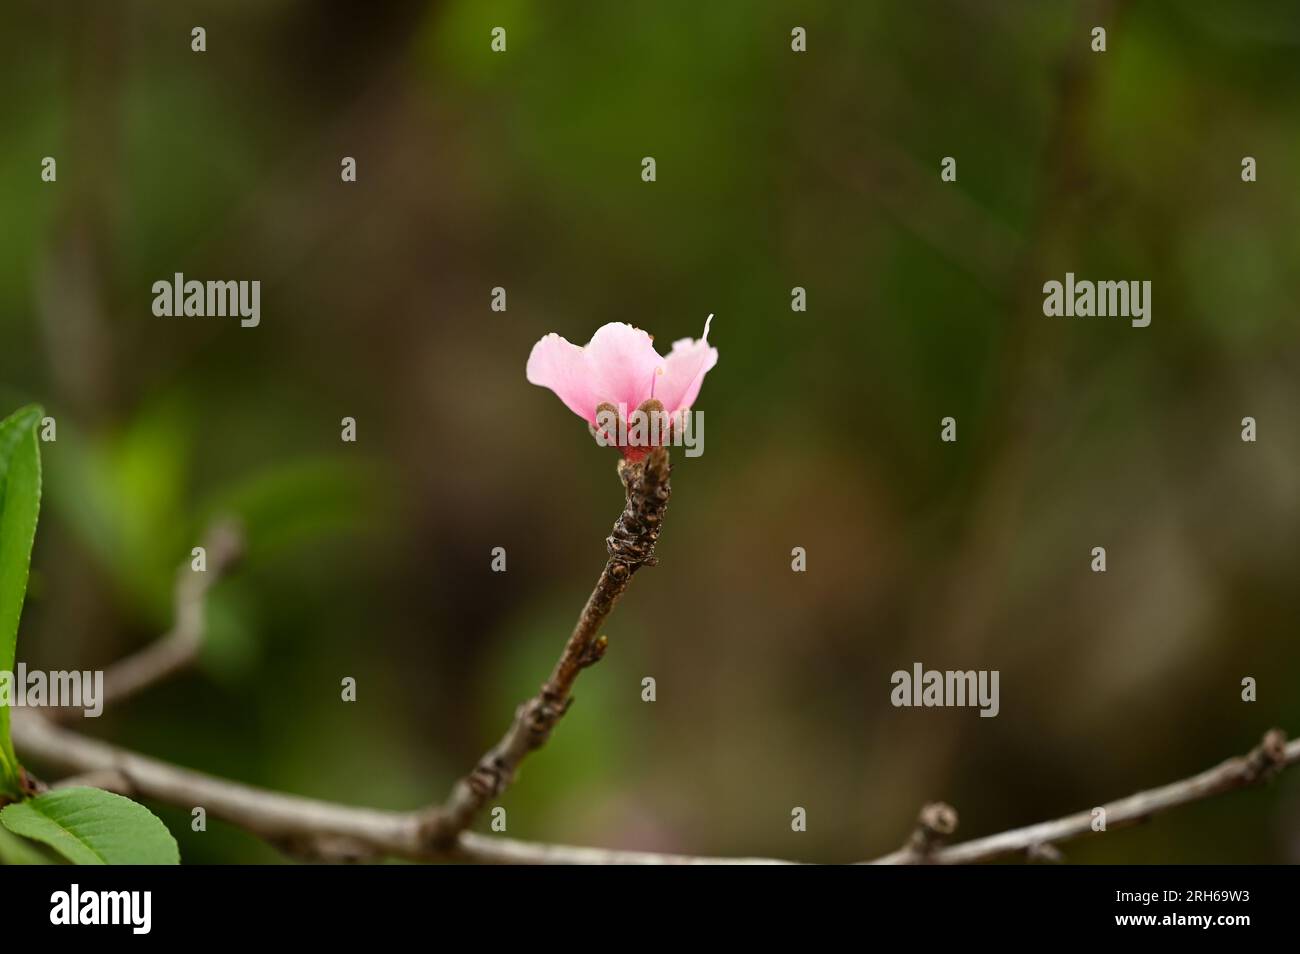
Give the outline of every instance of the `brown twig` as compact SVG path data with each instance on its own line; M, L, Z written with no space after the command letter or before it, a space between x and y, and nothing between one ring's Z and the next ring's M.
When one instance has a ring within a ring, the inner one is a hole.
M946 839L956 831L959 819L956 810L946 803L936 802L925 805L919 813L916 827L903 850L910 853L919 861L928 860L938 851Z
M536 695L519 706L513 722L502 739L481 758L473 770L456 784L445 804L426 813L423 827L427 840L447 847L472 821L477 812L508 787L525 755L543 745L572 702L572 688L580 671L602 658L608 640L598 632L639 567L655 564L654 550L671 493L669 454L660 446L636 464L620 458L618 472L625 489L625 506L606 542L609 558L551 674Z
M625 507L607 541L608 561L549 679L536 696L521 705L507 734L454 789L446 804L412 812L393 812L344 805L261 789L186 769L72 732L33 710L14 711L11 729L21 751L70 776L62 784L91 784L136 797L205 811L263 838L291 854L331 861L362 861L388 857L492 863L657 864L783 864L792 862L762 858L720 858L533 843L466 831L476 812L508 785L526 754L543 744L570 704L577 674L603 657L607 642L598 632L637 569L654 563L654 549L670 495L668 454L659 448L638 464L620 463L619 472L625 488ZM943 844L957 827L956 810L941 802L924 807L905 847L872 864L969 864L1018 855L1033 861L1060 861L1058 844L1093 832L1095 809L951 846ZM111 668L105 694L117 701L191 663L203 643L203 598L239 553L239 535L227 524L208 536L209 572L196 575L183 568L176 588L176 625L159 643ZM1140 822L1164 811L1260 782L1300 762L1300 740L1290 742L1275 728L1250 752L1195 776L1104 805L1107 829Z
M43 718L26 718L16 732L26 748L61 769L94 776L106 788L207 810L275 843L291 853L333 860L351 860L391 855L410 858L465 857L475 838L459 839L480 809L509 785L523 757L543 744L572 701L572 688L579 673L601 659L609 642L599 631L638 568L655 563L654 551L671 492L668 450L658 447L636 464L620 459L618 471L625 490L625 505L607 540L607 562L551 674L536 696L521 705L505 735L453 789L446 803L412 813L386 813L351 808L254 789L185 770L56 728ZM174 629L149 647L113 666L105 675L105 700L119 701L193 663L203 643L203 608L207 591L233 563L241 551L241 537L231 524L217 526L207 539L208 571L200 575L183 566L177 579ZM470 854L492 861L492 852L480 844Z
M1300 740L1287 741L1282 730L1274 729L1266 733L1259 745L1246 755L1229 759L1217 766L1190 778L1138 793L1102 806L1107 831L1146 820L1164 811L1257 783L1300 761ZM871 862L877 864L968 864L984 862L1024 854L1037 861L1051 855L1051 847L1082 836L1101 834L1093 829L1095 818L1093 809L1056 819L941 848L918 853L912 845Z
M432 843L425 835L427 812L388 812L299 797L232 782L149 758L55 725L32 710L16 710L13 722L14 739L22 752L60 771L84 775L92 773L104 786L127 795L189 808L202 807L211 815L257 835L295 855L335 861L360 861L394 856L415 860L458 860L485 863L562 864L779 864L792 862L763 858L719 858L534 843L464 831L445 844ZM1105 804L1108 830L1139 822L1165 811L1258 783L1300 761L1300 739L1287 743L1281 730L1271 730L1254 750L1195 776ZM878 864L970 864L1017 856L1043 857L1057 844L1084 836L1095 836L1092 810L919 854L911 845L871 862Z
M161 638L135 654L125 658L105 671L105 702L119 702L191 665L201 650L204 637L204 610L208 593L233 567L243 553L243 535L238 525L231 521L217 522L205 535L202 544L206 554L206 569L199 573L186 564L178 572L174 590L175 618L173 628Z
M120 660L104 671L103 704L120 702L192 665L199 656L205 637L204 615L207 595L238 561L243 551L243 534L237 523L230 520L221 520L214 524L202 538L207 568L201 572L193 570L188 560L178 569L173 594L173 626L169 631L140 650ZM64 707L49 710L49 716L65 722L82 711L78 709Z
M264 790L188 770L96 740L59 726L31 710L15 710L12 728L15 741L25 757L35 758L56 771L85 775L93 773L106 788L127 795L188 808L202 807L210 815L232 823L294 853L333 860L387 856L420 858L417 818L414 814L385 812L328 803Z

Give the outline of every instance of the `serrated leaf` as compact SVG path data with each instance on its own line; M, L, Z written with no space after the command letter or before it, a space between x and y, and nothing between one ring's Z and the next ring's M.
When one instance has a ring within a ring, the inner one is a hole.
M176 841L161 821L142 805L122 796L88 786L53 790L24 802L10 805L0 811L0 823L12 833L46 844L75 864L146 864L173 865L179 863L179 853Z
M40 502L41 478L39 445L36 430L43 413L39 407L27 406L0 422L0 671L12 672L14 666L18 625L25 595ZM0 797L20 797L19 765L10 740L8 707L0 704Z

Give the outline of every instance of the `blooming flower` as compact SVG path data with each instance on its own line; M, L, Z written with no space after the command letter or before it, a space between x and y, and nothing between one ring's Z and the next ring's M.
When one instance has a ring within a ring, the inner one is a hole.
M621 420L649 401L679 423L698 397L704 376L717 363L718 351L706 341L713 315L709 316L702 339L678 339L667 356L659 356L648 333L625 323L609 323L599 327L585 347L572 344L556 333L547 334L533 346L525 370L528 382L551 389L567 407L593 427L608 428L609 420L600 420L602 408L616 409ZM618 445L631 460L644 455L621 441Z

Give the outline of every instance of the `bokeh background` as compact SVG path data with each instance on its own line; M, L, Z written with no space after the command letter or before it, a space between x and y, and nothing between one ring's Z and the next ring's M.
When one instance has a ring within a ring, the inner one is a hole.
M614 459L554 397L523 379L531 343L550 330L582 343L604 321L629 320L666 342L699 334L709 312L721 361L704 383L705 455L678 461L659 567L639 575L607 627L610 653L579 681L576 706L504 799L511 836L619 847L846 862L895 849L926 800L952 801L966 838L1084 808L1194 772L1250 747L1273 724L1300 733L1300 429L1296 422L1300 342L1300 15L1293 2L945 3L246 2L5 4L0 16L0 411L38 400L58 419L58 442L43 446L47 489L18 657L42 668L101 668L166 629L173 573L215 514L237 512L249 528L249 558L214 594L203 666L81 727L135 749L252 783L358 804L408 809L442 798L546 675L604 561L603 539L622 504ZM1300 777L1066 847L1075 862L1300 861ZM1043 319L1041 285L1070 269L1082 278L1152 280L1153 324ZM1000 669L1001 715L890 707L890 673L918 661L933 669ZM262 323L153 317L151 283L179 271L192 278L262 280ZM188 813L156 805L190 862L282 861L272 849L220 822L191 834ZM958 443L939 442L939 419L957 417ZM1107 547L1109 572L1089 572L1091 547ZM507 27L508 53L489 51L491 27ZM808 29L808 53L790 52L791 27ZM341 417L358 419L358 443L340 442ZM941 157L957 158L958 182L939 182ZM359 182L340 182L341 157L357 158ZM1108 52L1088 49L1094 25L1108 28ZM45 155L58 158L58 183L39 181ZM507 288L508 312L489 310L491 287ZM790 831L791 807L808 809L807 833ZM358 702L340 702L342 677L358 679ZM1244 155L1258 159L1259 182L1240 181ZM1258 443L1240 441L1244 415L1259 421ZM507 548L508 572L490 572L492 547ZM207 53L189 50L194 25L207 28ZM1240 701L1244 676L1259 680L1258 702ZM794 285L807 288L808 312L790 311ZM793 546L807 548L807 573L790 571ZM644 676L657 678L658 702L640 701ZM640 181L645 155L657 158L658 182Z

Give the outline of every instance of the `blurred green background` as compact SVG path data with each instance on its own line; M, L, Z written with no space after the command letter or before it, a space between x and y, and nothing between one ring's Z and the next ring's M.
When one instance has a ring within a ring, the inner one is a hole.
M6 3L0 15L0 412L38 400L58 419L58 442L43 446L47 492L18 657L45 669L103 667L166 629L173 573L215 513L238 512L250 531L249 559L213 596L204 666L79 728L145 752L252 783L358 804L408 809L443 798L547 674L604 560L603 539L622 504L613 452L595 447L582 424L522 373L531 344L549 330L583 343L602 322L625 319L666 342L699 334L709 312L721 360L703 387L705 455L678 461L658 567L639 576L608 625L610 653L579 681L575 707L505 798L511 836L619 847L846 862L895 849L926 800L952 801L966 838L1080 809L1191 773L1248 748L1273 724L1300 733L1300 431L1295 418L1300 357L1300 10L1287 2L959 2L353 3ZM1076 862L1300 861L1300 776L1066 847ZM1042 318L1042 283L1070 270L1082 278L1152 280L1153 324ZM1000 669L1002 713L890 707L890 673L918 661L933 669ZM153 317L151 284L179 271L194 279L261 279L262 323ZM219 822L192 834L188 813L157 806L190 862L280 861L274 850ZM1089 572L1092 546L1108 548L1108 573ZM938 441L943 416L958 418L958 443ZM358 443L339 441L342 416L358 419ZM939 182L941 157L957 158L958 182ZM340 182L341 157L357 158L359 182ZM808 53L790 52L791 27L808 30ZM508 29L508 53L488 49L493 26ZM1244 415L1259 420L1258 443L1239 440ZM1108 28L1108 52L1089 51L1094 25ZM508 312L489 310L491 287L508 289ZM45 155L58 158L58 183L39 181ZM790 831L791 807L808 809L807 833ZM1244 155L1257 157L1259 182L1240 181ZM490 572L492 547L508 549L508 572ZM342 677L358 679L358 702L340 702ZM1242 677L1258 679L1259 701L1240 701ZM807 548L808 572L790 572L793 546ZM189 50L194 25L207 28L207 53ZM808 312L790 311L793 286L807 288ZM644 676L657 678L658 702L639 700ZM640 181L645 155L657 158L658 182Z

